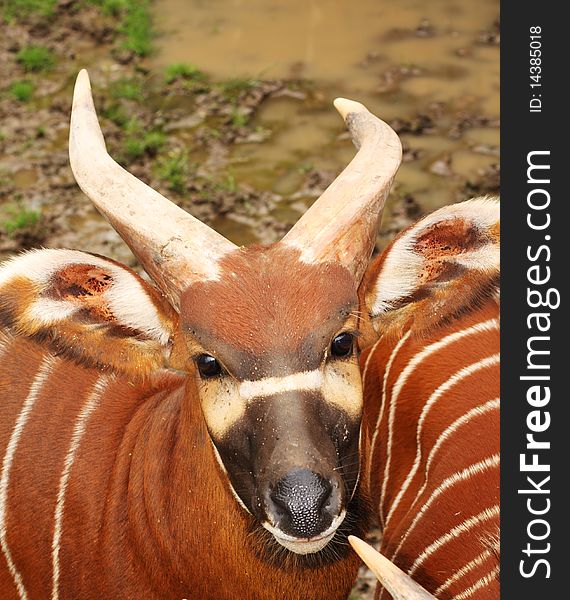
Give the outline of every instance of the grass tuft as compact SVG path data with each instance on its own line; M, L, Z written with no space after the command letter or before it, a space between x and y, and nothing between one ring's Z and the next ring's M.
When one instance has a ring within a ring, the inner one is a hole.
M165 72L165 79L167 84L173 83L175 81L180 79L196 81L203 81L207 78L206 74L201 71L195 66L189 63L175 63L166 67Z
M33 94L34 90L34 85L32 82L25 80L20 80L12 83L8 89L9 93L17 100L21 102L28 102L31 98Z
M223 93L231 99L235 99L242 93L248 91L260 83L256 79L242 78L234 78L222 82L220 86Z
M122 37L121 46L139 56L148 56L152 51L152 40L154 33L149 8L149 0L87 0L87 1L100 7L103 14L116 17L117 21L117 28Z
M57 0L3 0L0 4L2 11L2 15L6 21L11 21L15 19L21 19L34 14L47 17L53 14Z
M128 5L128 0L101 0L100 4L104 14L114 16L118 16L125 10Z
M124 107L117 103L113 103L103 109L102 113L104 117L105 117L114 123L118 126L123 129L127 128L131 120L131 118Z
M167 183L169 189L173 191L181 194L185 191L189 170L187 153L183 151L173 151L159 161L157 168L157 173L159 177Z
M134 160L145 155L155 156L164 145L166 141L166 135L158 130L154 130L144 133L137 131L131 131L131 135L126 139L123 147L126 160Z
M23 67L27 72L38 72L51 69L55 63L55 55L46 47L38 45L29 45L22 48L16 55L16 59Z
M152 52L152 41L153 31L148 4L146 0L139 1L133 0L126 0L126 8L120 30L124 35L123 47L142 57L147 56Z
M110 95L117 100L124 99L136 101L140 102L143 97L143 89L141 83L134 79L128 79L124 78L113 82L110 86Z
M6 212L11 216L3 221L3 228L7 235L12 236L18 231L30 228L37 224L40 218L41 214L39 211L29 209L25 207L20 207L17 209L12 209Z
M233 127L244 127L248 124L249 120L249 115L244 113L236 106L234 106L230 115L231 123Z

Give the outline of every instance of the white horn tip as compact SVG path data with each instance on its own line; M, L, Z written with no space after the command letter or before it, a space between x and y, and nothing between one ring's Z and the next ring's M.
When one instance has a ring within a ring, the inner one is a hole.
M98 122L91 90L91 86L89 76L86 69L81 69L77 76L74 89L71 114L70 143L69 149L70 155L72 166L78 153L85 152L85 145L94 144L106 153L106 148L103 136ZM83 146L83 150L79 150L79 146Z
M76 79L75 88L75 92L82 92L86 90L90 90L91 88L88 72L86 69L81 69L78 74Z
M80 70L77 77L77 81L86 81L88 84L89 82L89 77L87 69L84 68Z
M92 100L90 79L86 69L82 69L77 76L74 89L73 102L74 107L86 106L91 108L93 103Z
M347 116L351 113L369 113L368 109L362 104L358 102L343 98L336 98L333 103L335 107L342 117L346 120Z
M352 547L359 556L368 564L368 560L369 561L374 563L383 559L378 559L379 554L368 544L359 538L352 535L348 535L348 540Z
M348 536L348 540L353 548L395 600L436 600L435 596L429 593L417 583L411 579L411 577L402 571L388 559L378 552L372 547L362 540L354 536Z

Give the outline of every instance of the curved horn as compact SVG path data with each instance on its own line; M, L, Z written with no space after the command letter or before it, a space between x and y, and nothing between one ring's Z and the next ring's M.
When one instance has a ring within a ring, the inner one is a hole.
M235 245L126 171L109 156L96 115L87 71L82 69L76 80L71 117L69 154L72 171L79 186L129 246L147 272L168 296L174 306L178 308L180 294L188 285L197 280L218 278L217 263L223 255L236 249Z
M338 97L333 103L345 121L358 152L351 162L324 192L283 239L282 243L300 249L303 261L316 262L332 261L339 262L350 270L359 282L364 273L374 246L379 221L392 181L401 162L402 152L400 140L394 131L385 123L373 115L360 103Z
M393 598L395 600L436 600L436 597L429 593L409 576L369 545L360 539L354 536L349 536L348 539L353 548L370 569Z

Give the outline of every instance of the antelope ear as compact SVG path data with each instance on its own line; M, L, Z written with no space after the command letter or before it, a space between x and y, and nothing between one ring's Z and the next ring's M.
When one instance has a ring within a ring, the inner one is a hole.
M98 256L71 250L45 249L32 251L10 260L0 267L0 325L13 335L30 338L55 353L69 358L86 366L143 375L163 366L169 354L177 315L154 288L125 266Z
M498 301L500 265L500 225L499 202L497 198L478 198L442 208L423 218L400 233L372 264L366 275L364 298L374 328L378 334L400 335L405 328L411 327L414 332L421 335L493 298Z

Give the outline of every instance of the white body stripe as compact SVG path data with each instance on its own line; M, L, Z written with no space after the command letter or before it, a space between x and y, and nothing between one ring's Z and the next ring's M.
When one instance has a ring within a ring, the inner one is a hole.
M498 467L500 463L500 455L496 454L492 456L472 465L471 465L460 471L455 473L444 480L433 492L428 499L423 505L402 537L398 546L392 555L391 560L398 554L405 541L432 504L441 494L456 484L466 480L479 473Z
M430 556L446 544L480 524L499 516L500 512L500 505L495 505L490 508L486 508L478 514L467 519L436 540L423 551L422 551L414 562L408 573L411 576L423 563Z
M0 331L0 358L7 352L11 342L11 340L7 339L6 340Z
M446 440L462 426L471 422L472 419L485 414L493 410L499 410L501 401L497 398L489 401L482 405L474 408L470 410L455 421L443 431L436 441L429 454L425 466L425 474L424 483L417 493L411 505L415 504L418 499L422 494L427 486L429 471L434 457L437 451Z
M493 556L493 553L487 549L459 569L442 584L435 592L436 596L447 589L448 587L475 568L484 563L489 557Z
M389 522L395 510L418 470L421 463L422 454L421 441L423 426L428 414L435 403L447 392L455 385L478 371L489 367L499 363L500 359L500 354L495 354L463 368L455 373L437 388L428 399L423 408L416 429L416 454L413 465L406 478L402 486L391 505L390 510L386 519L386 523Z
M73 464L83 436L85 432L89 418L98 406L102 395L109 382L110 377L102 376L97 380L82 409L77 418L71 439L69 449L65 458L64 465L60 480L54 517L54 531L52 543L52 562L53 574L51 599L55 600L59 599L59 583L60 567L59 558L62 530L62 526L65 503L65 496Z
M362 381L365 382L371 360L380 343L382 340L380 337L380 339L376 341L372 347L366 360L364 368L362 371Z
M469 597L470 597L478 590L490 584L493 580L497 578L500 568L497 564L487 575L486 575L478 580L473 585L469 587L461 593L454 596L454 600L464 600Z
M490 319L465 329L454 332L435 342L425 347L411 359L403 370L393 387L390 399L390 405L388 427L387 453L382 488L380 498L379 513L381 516L384 512L383 509L390 473L394 426L397 401L401 390L411 374L420 363L435 352L466 336L499 328L499 323L498 319Z
M7 446L3 461L0 482L0 544L9 569L21 599L26 600L28 596L21 575L13 561L7 539L6 517L11 467L24 428L27 422L42 388L50 374L56 361L53 356L47 355L43 360L37 373L31 385L29 393L19 414Z
M384 373L382 395L381 403L370 446L368 472L368 486L370 490L374 452L377 441L381 420L382 420L386 403L387 385L388 377L394 360L403 344L404 344L411 334L411 330L409 330L397 343L390 356ZM382 527L384 524L383 513L380 509L379 514ZM373 353L372 350L367 360L369 361Z
M239 395L245 400L297 390L317 390L321 388L323 384L323 376L321 370L314 370L312 371L300 372L281 377L269 377L258 380L243 380L239 386Z

